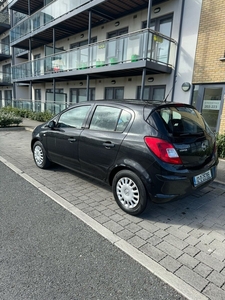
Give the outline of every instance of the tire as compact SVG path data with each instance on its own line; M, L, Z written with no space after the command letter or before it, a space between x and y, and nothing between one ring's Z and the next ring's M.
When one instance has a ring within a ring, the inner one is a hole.
M147 203L147 194L144 185L138 176L133 172L129 170L121 170L114 176L112 184L112 188L115 200L121 209L127 213L133 215L137 215L141 213L145 210Z
M42 169L46 169L50 166L50 162L46 154L46 152L41 142L40 141L36 141L34 144L33 149L33 157L35 162L38 167Z

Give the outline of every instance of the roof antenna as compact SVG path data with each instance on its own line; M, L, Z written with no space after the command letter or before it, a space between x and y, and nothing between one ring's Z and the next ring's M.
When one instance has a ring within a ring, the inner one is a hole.
M163 101L164 102L166 102L168 97L170 94L173 88L173 85L172 87L167 95Z

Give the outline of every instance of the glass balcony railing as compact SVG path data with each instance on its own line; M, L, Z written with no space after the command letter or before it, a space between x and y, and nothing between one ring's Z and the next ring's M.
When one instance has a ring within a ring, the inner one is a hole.
M8 25L10 25L10 22L9 13L6 13L0 12L0 23Z
M9 45L10 44L1 43L0 41L0 54L8 55L12 55L11 54L10 48L11 49Z
M135 62L143 60L150 61L172 67L174 65L176 53L176 43L173 39L169 38L149 29L145 29L114 38L91 44L78 48L54 54L49 56L13 66L12 69L13 75L13 79L27 78L61 72L76 70L78 71L93 68L101 68L118 64L123 64L131 62Z
M60 1L62 0L57 0L53 2L52 2L25 20L24 20L10 30L10 38L11 42L13 42L27 34L28 34L34 31L56 19L69 12L93 0L78 0L74 1L68 0Z
M28 50L20 49L22 48L16 48L15 46L14 51L14 55L16 56L24 53L28 53Z
M11 73L5 72L0 72L0 83L9 84L13 83L12 82L12 77Z
M63 93L61 99L57 99L54 103L54 101L45 100L47 101L43 102L40 100L20 99L9 99L1 100L0 98L0 108L3 107L9 106L22 109L39 112L48 112L53 114L54 115L60 112L74 103L68 103L65 99L65 97Z

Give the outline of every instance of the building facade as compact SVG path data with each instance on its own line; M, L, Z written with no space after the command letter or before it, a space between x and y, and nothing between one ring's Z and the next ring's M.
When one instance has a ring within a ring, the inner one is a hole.
M86 100L103 99L144 99L163 100L188 103L193 103L204 116L213 130L222 132L225 128L225 122L223 116L223 102L225 87L223 77L225 65L223 22L224 13L222 7L222 0L218 0L216 6L213 0L128 0L124 2L117 0L81 0L77 1L63 0L12 0L6 3L10 13L10 42L12 54L12 59L0 61L0 67L6 71L11 61L11 73L13 85L0 86L2 105L6 104L11 93L13 106L27 108L39 111L49 110L56 114L69 105ZM1 41L4 40L1 32Z
M12 103L12 98L13 96L12 91L13 89L11 72L12 58L10 44L10 27L11 29L10 20L10 15L8 7L8 1L6 0L1 0L0 3L0 106L2 106L2 99L4 99L4 104L7 105L11 105Z

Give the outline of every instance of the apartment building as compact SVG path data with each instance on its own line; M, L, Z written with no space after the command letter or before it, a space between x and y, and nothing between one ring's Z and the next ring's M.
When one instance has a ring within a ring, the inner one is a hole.
M12 105L41 111L48 110L56 113L71 104L87 100L100 99L124 99L131 98L161 100L189 103L193 103L201 111L213 130L217 131L225 129L225 121L221 120L223 106L224 88L224 81L223 77L225 65L223 42L225 37L222 27L224 14L222 4L222 0L218 0L216 6L213 0L128 0L124 1L114 0L11 0L9 4L11 22L10 39L12 53L12 75L13 87L7 86L0 86L3 102L8 99L4 95L5 90L12 90ZM7 65L6 58L3 63Z
M2 105L2 99L4 99L4 103L7 105L11 105L12 95L12 87L11 64L12 58L10 46L10 40L9 31L11 27L10 24L10 16L8 8L8 1L6 0L0 0L0 108Z

